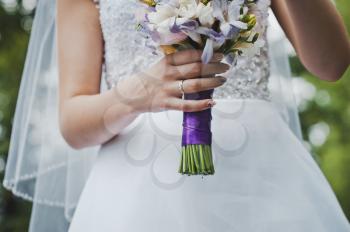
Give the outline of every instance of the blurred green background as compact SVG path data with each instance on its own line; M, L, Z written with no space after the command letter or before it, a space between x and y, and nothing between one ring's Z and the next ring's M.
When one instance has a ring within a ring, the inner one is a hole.
M295 78L294 79L301 119L305 144L315 156L325 174L332 186L348 218L350 218L350 157L349 153L350 149L350 75L346 76L336 83L329 83L320 81L304 69L297 57L291 57L291 63ZM36 0L0 0L0 180L2 180L7 156L11 131L11 123L15 108L16 100L31 27ZM14 197L0 186L0 232L20 232L27 231L31 207L30 203ZM337 6L347 26L350 32L350 0L336 0Z

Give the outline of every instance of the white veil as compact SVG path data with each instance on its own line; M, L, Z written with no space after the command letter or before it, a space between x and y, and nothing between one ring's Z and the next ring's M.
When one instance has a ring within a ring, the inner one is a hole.
M16 109L10 146L3 185L16 195L33 202L33 207L30 227L30 231L40 232L45 231L55 232L67 231L69 223L97 153L98 147L76 151L69 147L61 136L58 125L58 72L56 54L56 0L39 0L34 21ZM285 37L278 28L271 27L269 34L274 35L269 39L270 47L271 72L270 87L273 101L283 117L297 137L301 139L299 120L291 80L287 52L284 46Z
M33 202L30 230L35 232L46 231L67 231L67 227L87 178L97 152L97 147L77 151L70 148L66 143L60 133L58 122L58 74L56 54L56 0L39 0L37 7L20 88L13 125L11 141L3 184L16 195Z
M292 131L299 140L302 141L302 135L298 111L292 79L288 53L288 41L276 18L270 10L268 33L267 31L269 47L270 68L269 87L271 94L272 101L277 109L278 109L282 117L289 126Z

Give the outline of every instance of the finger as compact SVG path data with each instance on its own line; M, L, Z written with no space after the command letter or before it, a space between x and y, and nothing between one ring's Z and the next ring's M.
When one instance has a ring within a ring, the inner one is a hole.
M171 98L167 100L166 107L167 109L183 111L184 112L195 112L204 110L208 109L212 107L216 104L214 100L213 102L213 99L195 100L184 100L177 98Z
M222 85L226 82L227 79L224 77L219 76L221 77L215 77L201 78L191 79L184 81L183 86L184 92L187 93L194 93L202 91L216 88Z
M226 82L227 78L220 76L212 76L212 77L189 79L184 81L182 86L185 93L194 93L202 91L216 88L222 85ZM169 83L168 90L169 94L173 96L180 97L182 96L182 92L179 86L179 81L173 81Z
M176 65L181 65L189 63L198 62L202 61L201 60L202 51L201 50L189 49L188 50L178 51L174 53L167 55L166 57L168 64L178 66Z
M225 56L221 53L214 53L210 61L208 62L211 63L217 63L222 61L224 57Z
M167 55L166 57L168 64L176 66L181 65L197 62L201 62L202 51L201 50L189 49L187 50L180 51ZM219 62L222 60L223 56L223 54L221 53L215 53L212 58L210 62Z
M173 68L172 73L172 78L176 80L189 79L201 77L215 76L217 74L223 73L227 71L230 67L228 64L222 63L211 63L205 64L197 62L198 63L194 63L182 65L174 67Z

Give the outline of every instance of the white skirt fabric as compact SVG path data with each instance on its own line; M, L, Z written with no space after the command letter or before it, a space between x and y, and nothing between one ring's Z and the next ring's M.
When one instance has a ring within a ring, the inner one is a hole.
M213 118L212 125L215 174L211 176L186 176L178 173L180 158L182 123L182 112L170 111L158 113L147 113L140 116L117 137L102 147L79 202L69 229L70 232L190 232L350 232L350 226L329 184L310 154L292 132L271 103L261 100L217 100L217 104L213 109Z

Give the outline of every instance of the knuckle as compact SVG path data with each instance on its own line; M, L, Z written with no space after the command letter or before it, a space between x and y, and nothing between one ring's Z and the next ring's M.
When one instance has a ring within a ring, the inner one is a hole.
M163 83L160 89L159 90L160 96L167 96L168 93L171 92L172 85L171 87L170 83Z
M166 64L172 64L174 59L173 54L168 54L164 56L163 60L164 60Z
M169 101L167 100L169 99L163 99L160 103L160 108L164 109L168 109L171 108L171 105Z
M203 89L203 87L205 83L203 80L198 79L195 83L195 86L194 86L196 90L200 90L202 87Z
M186 112L190 110L190 106L188 104L184 103L182 103L181 106L181 111Z
M195 80L191 82L189 86L189 90L193 92L194 91L196 91L200 89L201 85L201 84L199 80Z
M198 75L200 75L202 71L202 67L201 63L198 63L198 62L194 64L192 68L192 73Z
M171 66L167 66L165 69L164 76L165 79L172 79L175 75L176 77L176 70L175 68Z

